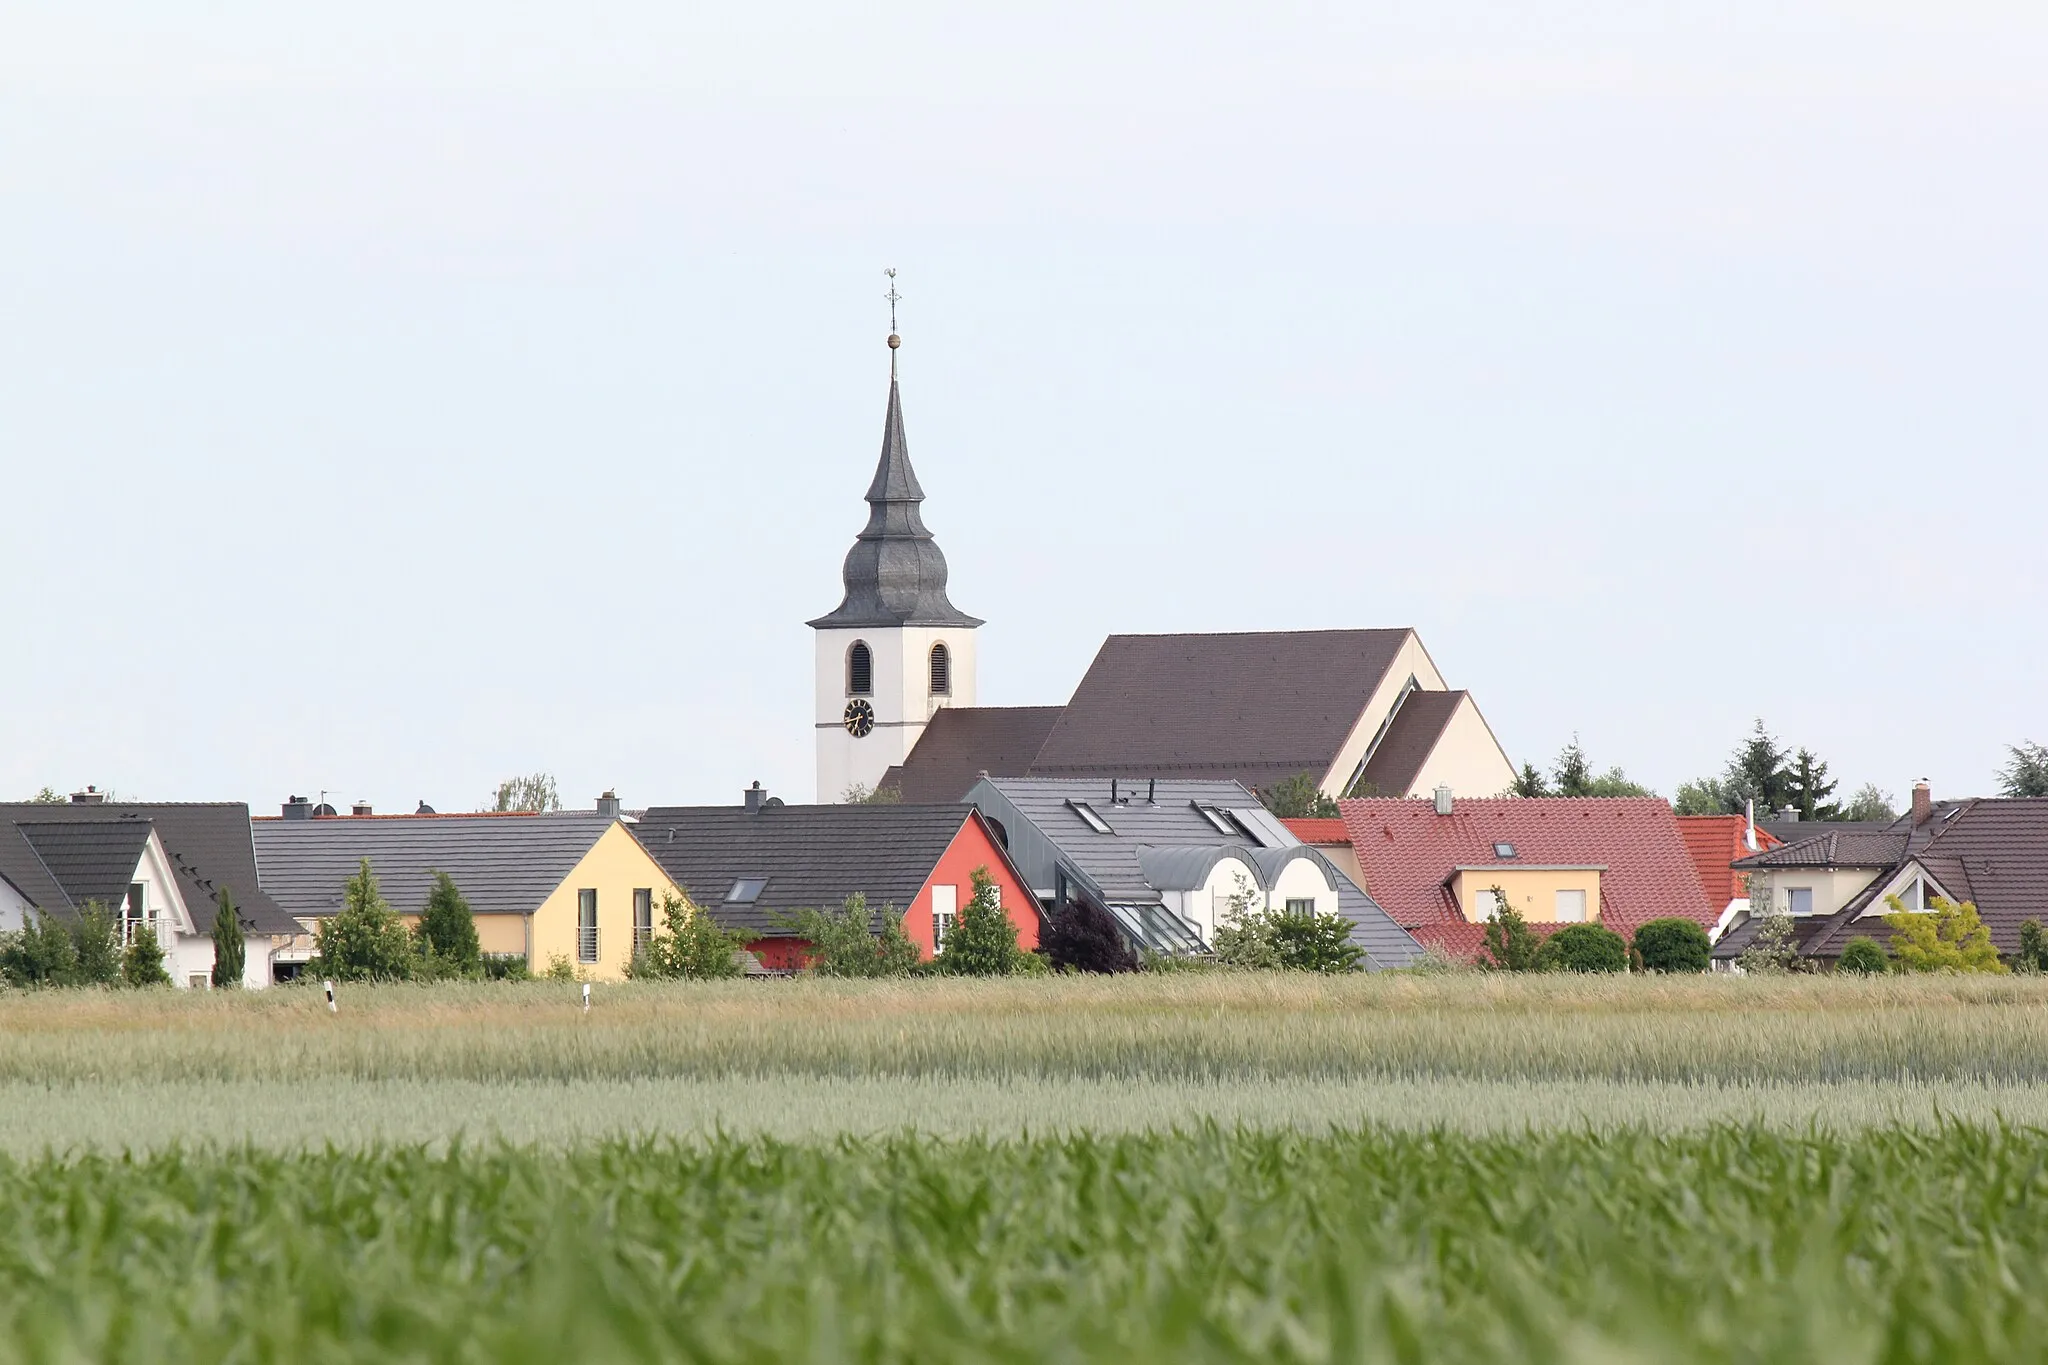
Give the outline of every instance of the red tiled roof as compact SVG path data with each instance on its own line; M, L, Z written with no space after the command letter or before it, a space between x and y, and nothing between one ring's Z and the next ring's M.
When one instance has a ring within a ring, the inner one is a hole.
M1349 836L1342 818L1324 818L1303 817L1285 819L1282 823L1304 844L1343 844L1349 842Z
M1757 831L1758 848L1753 850L1746 845L1744 837L1747 819L1740 815L1715 815L1711 816L1679 816L1675 819L1697 871L1709 905L1717 911L1723 910L1730 901L1746 895L1744 874L1732 870L1730 864L1753 853L1778 847L1781 842L1760 827Z
M1340 810L1370 895L1423 943L1437 942L1456 955L1469 937L1474 952L1484 927L1465 922L1446 885L1459 867L1602 866L1599 922L1628 938L1639 924L1662 917L1685 917L1711 929L1723 907L1710 905L1669 804L1654 798L1481 798L1457 800L1450 816L1437 816L1431 800L1352 799L1340 801ZM1493 846L1500 842L1515 844L1514 859L1496 857Z
M1485 925L1462 921L1422 924L1410 930L1413 937L1426 948L1436 948L1457 962L1474 962L1482 959ZM1539 940L1565 926L1557 923L1532 923L1528 927Z

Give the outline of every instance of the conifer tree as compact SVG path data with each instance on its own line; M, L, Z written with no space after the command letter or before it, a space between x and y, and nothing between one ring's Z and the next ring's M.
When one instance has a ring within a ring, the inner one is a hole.
M246 964L245 939L237 908L229 889L223 885L218 892L212 934L215 955L211 976L212 985L216 988L233 988L241 985Z

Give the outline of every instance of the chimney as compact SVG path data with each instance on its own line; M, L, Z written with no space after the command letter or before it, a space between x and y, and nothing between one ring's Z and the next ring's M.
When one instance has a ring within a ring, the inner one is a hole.
M1450 816L1453 812L1453 790L1448 784L1439 784L1434 790L1434 810L1440 816Z
M311 818L312 804L308 799L298 795L291 795L282 807L282 817L287 820L307 820Z
M1911 809L1912 823L1916 828L1925 824L1932 818L1933 808L1930 783L1925 779L1921 779L1913 785L1911 795Z
M621 803L614 790L607 790L596 800L596 810L599 814L615 819L619 818L621 811Z
M1749 852L1754 853L1760 851L1755 821L1755 801L1751 797L1745 803L1746 823L1744 838L1744 845Z
M1778 819L1783 822L1796 823L1801 819L1799 808L1792 806L1786 806L1778 812Z
M745 809L749 813L758 814L763 808L767 800L768 794L759 781L755 780L743 795Z
M89 784L84 790L71 793L68 800L73 804L90 805L104 804L105 795L98 792L95 786Z
M372 806L367 802L359 800L352 805L352 816L361 817L371 816L373 812Z

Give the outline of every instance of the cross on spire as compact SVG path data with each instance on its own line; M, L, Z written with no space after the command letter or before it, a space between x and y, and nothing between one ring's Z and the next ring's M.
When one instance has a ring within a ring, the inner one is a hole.
M896 268L885 268L884 273L889 282L888 292L883 296L890 306L890 331L887 343L890 349L891 370L892 384L897 376L897 360L896 353L901 344L900 337L897 332L896 305L902 297L895 288Z

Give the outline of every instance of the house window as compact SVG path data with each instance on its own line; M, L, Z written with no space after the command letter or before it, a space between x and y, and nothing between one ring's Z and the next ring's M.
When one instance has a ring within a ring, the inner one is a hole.
M651 943L653 930L652 921L652 888L640 888L633 891L633 906L634 950L635 957L645 952Z
M1206 822L1219 833L1233 837L1238 833L1231 820L1221 808L1198 805L1196 808Z
M746 904L751 903L758 899L765 887L766 878L743 878L737 878L725 897L726 903Z
M122 931L123 944L132 944L142 926L148 923L147 913L146 886L141 883L132 883L129 888L124 908Z
M596 963L599 959L598 894L596 889L586 888L578 890L578 913L577 938L578 960L584 963Z
M1066 804L1095 832L1101 834L1109 834L1114 832L1106 821L1087 803L1069 800Z
M932 889L932 921L934 952L943 952L945 942L957 921L958 888L953 885L935 885Z
M930 692L935 695L950 695L950 653L945 643L937 643L932 646L929 657L929 666Z
M1475 911L1478 922L1490 921L1496 918L1502 906L1502 899L1500 893L1490 888L1477 891L1475 898Z
M1555 917L1558 922L1585 922L1587 914L1587 892L1582 889L1560 889L1555 894Z
M202 990L209 989L211 985L211 978L209 973L190 973L188 977L188 988L196 990Z
M1497 842L1492 845L1496 857L1505 860L1517 858L1516 846L1510 842Z
M849 649L847 659L847 691L849 696L867 696L872 694L873 686L872 655L868 645L862 641L856 641Z
M1813 912L1813 889L1805 887L1794 887L1787 890L1789 913L1794 916L1810 916Z
M1285 903L1286 913L1290 915L1302 915L1313 916L1316 912L1316 902L1314 898L1288 898Z

